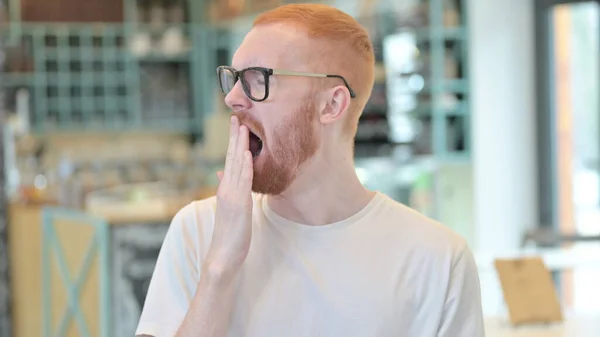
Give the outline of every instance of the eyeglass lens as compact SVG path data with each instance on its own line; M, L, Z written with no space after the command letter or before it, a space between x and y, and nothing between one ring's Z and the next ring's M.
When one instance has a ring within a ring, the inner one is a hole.
M239 73L244 91L251 99L258 100L264 99L266 94L266 82L265 75L262 71L255 69L247 69ZM237 81L236 76L231 69L222 68L220 71L219 78L222 91L227 94L233 89Z

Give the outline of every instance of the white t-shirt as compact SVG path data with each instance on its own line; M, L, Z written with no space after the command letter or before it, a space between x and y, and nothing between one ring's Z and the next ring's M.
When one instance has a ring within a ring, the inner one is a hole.
M428 337L484 337L479 279L473 256L464 239L445 227L382 194L378 193L366 207L346 220L323 226L307 226L284 219L269 208L265 196L253 195L253 231L250 251L243 265L229 329L230 337ZM158 258L136 334L147 334L157 337L172 337L184 319L200 278L201 267L211 241L217 199L213 197L189 204L174 217Z

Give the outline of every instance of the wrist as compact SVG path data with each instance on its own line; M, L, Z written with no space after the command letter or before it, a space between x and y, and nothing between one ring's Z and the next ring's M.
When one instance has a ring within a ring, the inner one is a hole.
M211 259L206 259L203 269L203 273L206 277L207 281L215 285L229 285L235 278L237 274L237 269L230 266L226 264L215 261Z

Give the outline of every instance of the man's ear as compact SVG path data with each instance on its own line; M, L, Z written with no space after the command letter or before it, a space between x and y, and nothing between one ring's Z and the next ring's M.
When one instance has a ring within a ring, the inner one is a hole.
M337 86L325 92L323 96L324 98L324 103L323 107L320 112L320 122L324 124L329 124L334 122L342 117L347 111L349 107L351 98L348 89L344 86Z

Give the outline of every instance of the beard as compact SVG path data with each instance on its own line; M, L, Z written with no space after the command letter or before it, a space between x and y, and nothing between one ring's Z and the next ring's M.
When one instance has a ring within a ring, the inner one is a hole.
M242 124L249 125L263 141L263 149L254 162L252 192L271 195L278 195L284 192L296 178L300 166L314 155L318 146L318 141L315 136L315 131L313 125L316 114L316 106L311 98L305 98L299 107L284 124L275 130L272 137L267 142L262 125L245 115L238 115Z

